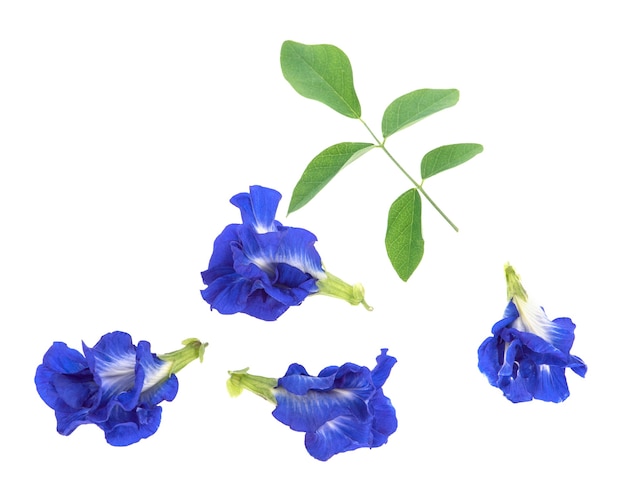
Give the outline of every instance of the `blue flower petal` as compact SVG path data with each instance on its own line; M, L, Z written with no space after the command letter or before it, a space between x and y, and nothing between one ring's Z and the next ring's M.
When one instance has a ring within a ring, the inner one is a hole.
M43 362L36 370L35 381L38 393L47 405L54 408L61 404L67 405L72 408L81 408L95 387L92 376L89 370L85 357L77 351L68 347L65 343L55 342L44 356Z
M250 186L250 193L241 193L231 198L231 203L240 209L243 223L252 225L258 233L263 233L273 231L276 229L274 220L279 202L282 197L278 191L260 186Z
M492 328L492 334L497 335L500 331L506 327L510 326L519 316L517 309L513 301L510 301L507 306L504 313L503 318L495 323Z
M45 353L43 360L43 365L49 368L51 371L66 374L73 374L78 373L87 368L86 358L79 351L69 348L64 342L54 342L50 349Z
M137 346L137 359L143 373L143 381L140 399L142 406L156 406L164 400L171 401L175 398L178 390L178 381L175 375L169 373L173 364L160 359L151 352L150 344L146 341L140 341Z
M478 350L478 365L479 369L488 379L489 383L493 386L497 386L498 375L501 365L499 358L498 345L501 341L496 337L489 337L483 341Z
M564 353L556 347L535 334L514 329L510 329L513 333L514 339L520 340L523 345L543 360L544 363L549 363L559 365L566 366L570 357L568 353Z
M342 415L325 423L314 432L308 432L305 436L305 446L308 452L315 458L324 462L334 455L341 452L345 452L369 445L372 441L371 423L368 420L364 421L351 416Z
M288 369L286 374L278 380L278 385L282 387L288 392L297 395L304 395L310 390L328 390L333 388L336 373L338 368L334 367L333 373L320 377L310 376L301 364L291 364Z
M291 363L284 377L279 379L273 393L277 404L273 413L274 417L294 430L306 432L305 439L306 448L313 457L325 461L335 454L363 447L377 447L387 442L389 435L395 432L398 424L395 411L389 398L384 395L382 387L397 359L387 355L387 350L383 349L377 359L377 364L373 371L352 363L327 367L321 371L318 376L310 376L302 365Z
M239 224L229 224L214 241L213 250L209 263L209 270L222 267L228 268L232 273L232 254L231 245L239 240L239 230L242 226Z
M369 400L373 395L377 388L374 383L369 368L350 363L347 363L339 367L335 375L335 388L344 391L348 391L365 401Z
M206 287L201 296L212 308L224 314L245 313L266 320L275 320L290 307L298 305L311 294L318 292L317 280L325 277L320 257L315 248L316 236L307 230L282 226L274 217L281 195L277 191L259 186L252 186L249 193L241 193L232 197L231 202L240 209L243 223L228 225L214 242L213 254L210 260L208 269L202 272L202 279Z
M529 301L523 301L517 298L516 305L520 316L512 322L512 327L521 332L527 332L538 336L562 352L568 354L573 344L575 324L568 318L560 318L550 322L543 308L536 305Z
M52 402L52 408L69 409L89 408L98 401L95 397L98 388L91 374L87 369L78 373L69 375L56 373L51 376L50 380L56 393L57 400ZM47 400L42 396L45 402Z
M109 419L105 422L96 424L105 432L105 438L110 445L117 446L128 446L152 435L157 431L160 425L162 410L159 406L146 408L140 407L132 411L125 411L120 407L116 407L112 412Z
M254 231L251 227L243 226L238 233L241 243L240 248L245 260L241 254L234 257L234 267L237 272L245 275L245 268L250 262L255 264L260 269L272 278L277 264L284 263L301 270L303 274L308 274L317 278L323 278L324 274L321 262L321 258L314 246L317 239L313 233L300 228L283 228L279 231L261 234Z
M205 290L201 291L202 296L204 300L211 304L211 308L216 310L223 314L231 314L242 312L246 307L249 297L252 292L253 284L246 278L237 273L234 273L232 269L219 268L219 269L208 270L203 273L203 280L208 286ZM223 270L224 274L219 275Z
M565 368L546 365L539 365L536 372L532 375L535 378L533 396L537 399L556 403L564 401L570 395L566 379Z
M89 409L84 408L71 412L65 412L59 409L55 409L55 416L57 420L57 432L64 436L69 436L79 425L88 424L92 422L89 413Z
M381 388L388 378L392 368L397 363L397 358L387 355L387 349L382 349L380 355L376 358L377 364L372 371L372 380L376 388Z
M292 394L279 387L274 392L277 402L277 406L273 413L275 418L292 429L298 431L314 431L328 421L342 415L352 415L364 420L368 415L367 404L356 395L347 391L338 390L322 391L310 391L303 395Z
M398 422L395 409L392 404L390 399L384 395L382 389L379 389L369 401L370 410L373 416L372 429L372 441L370 447L378 447L388 442L388 437L397 430Z
M587 369L587 365L583 361L583 360L576 356L572 355L568 364L568 367L572 369L576 374L582 377L586 376Z
M515 339L512 343L505 343L503 354L503 359L501 363L501 366L498 372L498 378L500 382L507 380L516 378L517 374L518 364L516 360L523 347L522 343L519 339Z
M279 263L276 267L276 277L274 282L276 285L267 286L263 288L270 296L287 305L292 306L301 304L304 299L318 290L315 279L290 265Z
M131 338L127 333L116 331L102 337L100 341L92 348L87 347L83 342L83 349L91 371L103 394L103 399L107 399L122 392L132 390L135 385L136 351ZM140 388L136 390L137 396Z
M501 389L504 394L511 402L516 403L530 401L533 399L533 395L528 391L527 384L529 382L521 378L507 380L501 384Z
M57 421L57 431L63 435L70 435L79 425L89 423L89 412L99 403L99 389L88 367L85 357L75 350L68 348L65 343L55 342L44 356L43 363L36 369L35 382L38 393L47 405L55 410Z
M542 308L521 297L515 297L508 303L503 319L496 322L492 329L493 336L485 340L478 349L479 368L487 377L490 384L500 388L506 397L513 402L529 401L535 399L559 403L569 397L569 392L565 376L565 369L569 366L577 375L584 376L587 369L583 361L569 353L573 343L575 324L568 318L549 319Z
M241 312L260 319L262 320L271 321L275 320L288 310L290 305L284 304L270 296L263 290L258 289L248 296L246 305L241 311Z
M92 349L83 344L85 356L59 342L55 342L47 352L35 375L37 389L44 402L55 410L58 432L67 436L82 424L95 424L104 430L107 441L114 445L128 445L151 435L158 429L161 417L161 409L157 405L164 400L173 401L178 389L178 379L171 373L178 353L183 363L179 369L191 360L188 346L161 359L150 351L150 343L141 340L136 348L128 334L117 331L103 336Z

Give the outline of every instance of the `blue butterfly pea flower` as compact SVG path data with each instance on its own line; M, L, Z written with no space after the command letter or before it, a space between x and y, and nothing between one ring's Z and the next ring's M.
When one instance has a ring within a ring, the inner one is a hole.
M510 300L504 314L504 318L494 324L491 336L484 341L478 350L479 368L487 377L490 384L501 389L508 399L516 403L535 399L552 402L561 402L568 398L569 391L564 370L568 367L583 378L588 368L581 359L570 354L574 339L575 324L568 318L549 319L542 307L535 304L530 300L515 271L508 263L505 267L508 296Z
M309 295L317 293L342 298L353 304L363 304L366 308L371 309L365 301L363 287L359 284L353 286L324 271L320 256L314 246L317 239L314 234L304 229L284 226L274 219L281 196L280 192L260 186L250 186L250 192L237 194L229 200L241 211L242 224L229 224L216 239L208 268L200 274L206 287L201 293L204 300L222 314L244 313L263 320L277 320L289 307L301 304Z
M395 410L389 398L384 395L382 388L396 362L395 358L388 355L385 348L377 358L374 370L348 362L340 367L331 366L324 369L316 376L311 376L300 364L292 364L282 378L274 379L247 374L247 369L231 372L228 387L230 394L236 397L245 388L277 405L272 415L280 422L287 425L293 430L305 433L305 447L314 458L324 461L339 453L365 447L374 448L387 443L389 436L397 430L397 420Z
M178 381L174 374L194 359L201 358L206 345L195 339L184 340L185 347L180 350L158 357L150 351L150 343L141 340L135 347L129 334L117 331L103 336L92 349L83 344L84 355L61 342L54 342L43 358L43 363L36 369L35 382L39 394L45 403L55 411L58 433L69 436L81 424L95 424L103 430L108 443L117 446L127 446L155 433L160 425L162 408L158 405L163 401L172 401L178 392Z

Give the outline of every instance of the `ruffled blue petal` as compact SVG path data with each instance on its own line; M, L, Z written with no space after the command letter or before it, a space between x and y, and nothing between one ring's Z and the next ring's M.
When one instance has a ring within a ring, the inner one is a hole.
M512 323L512 327L521 332L526 332L531 333L541 338L562 352L568 354L573 344L575 324L568 318L559 318L551 322L542 308L528 301L517 300L517 309L519 313L519 317Z
M516 378L517 376L518 364L516 360L518 354L523 348L521 341L519 339L515 339L512 343L504 346L503 358L500 369L498 372L498 385L508 384L508 381Z
M140 402L148 406L154 406L165 400L166 401L172 401L176 396L178 391L179 385L176 375L172 375L161 384L153 387L141 393Z
M504 313L503 318L495 323L492 328L492 334L496 335L503 329L510 326L519 316L518 311L513 301L509 301Z
M372 428L372 441L369 447L378 447L388 442L388 437L397 430L398 422L395 409L392 404L390 399L384 395L383 390L379 388L369 402L370 411L373 417Z
M69 435L78 425L94 423L104 430L107 441L113 445L128 445L153 434L160 427L161 409L156 405L164 400L172 400L177 394L178 382L175 376L170 374L173 362L160 359L150 351L150 343L141 340L136 348L128 334L117 331L103 336L92 349L83 344L85 356L61 343L55 342L44 356L43 363L37 368L35 379L38 391L45 402L54 409L57 420L57 430L64 435Z
M304 229L285 227L278 231L261 234L254 231L251 227L244 226L239 229L239 236L241 243L241 250L248 261L253 263L259 268L272 277L275 271L276 265L281 263L288 264L304 273L321 279L324 274L319 254L314 246L317 239L314 234ZM242 274L246 273L239 270L238 266L247 265L247 261L238 262L235 256L234 263L234 269Z
M83 407L85 402L96 387L84 356L77 351L68 347L65 343L55 342L44 356L43 363L37 368L35 379L37 390L40 396L49 407L55 408L62 404L73 408Z
M372 438L371 423L368 421L363 421L349 415L347 416L340 416L325 423L314 432L308 432L305 436L305 446L308 452L315 458L322 461L326 461L335 454L352 450L362 447L371 446Z
M310 390L328 390L333 388L337 366L329 373L321 377L310 376L307 372L304 367L299 364L291 364L283 377L278 380L278 386L282 387L288 392L297 395L304 395Z
M241 311L241 312L260 319L268 321L274 321L287 311L290 305L284 304L270 296L263 289L258 289L249 295L245 306Z
M287 264L278 263L274 264L270 271L262 269L256 264L250 261L248 257L236 250L234 254L236 258L235 263L235 269L251 287L251 291L260 291L286 306L292 306L299 305L309 295L318 290L315 279L309 275ZM252 295L249 290L248 296ZM248 301L247 297L243 300Z
M586 376L587 369L587 365L579 357L575 356L571 356L568 365L569 369L570 368L578 375L582 377Z
M224 267L232 272L233 260L231 245L239 240L239 230L241 226L240 224L231 224L226 227L219 236L215 239L213 247L213 252L209 261L209 269ZM208 285L206 281L204 283Z
M57 432L64 436L69 436L78 426L91 423L92 421L89 413L89 409L85 408L70 412L65 412L59 409L55 409L55 416L57 420Z
M98 387L95 382L91 373L87 369L76 374L60 374L56 373L52 374L49 381L51 386L56 394L56 400L49 403L42 395L42 397L50 406L56 409L61 409L67 412L71 409L79 409L84 408L89 409L98 402L96 395L98 391ZM52 396L51 393L46 396Z
M276 387L273 391L277 404L273 413L274 417L294 430L306 432L305 439L306 448L313 457L325 461L335 454L363 447L377 447L387 442L389 435L395 432L398 424L395 411L389 398L384 395L382 387L397 359L387 355L387 350L383 349L377 359L377 364L374 370L351 363L327 367L321 371L317 377L309 375L303 366L296 364L290 365L284 377L279 379Z
M570 358L568 354L561 351L553 345L549 343L542 338L534 334L528 332L518 331L514 329L510 329L512 338L520 341L520 343L533 353L541 357L544 363L548 363L566 366L569 359Z
M242 312L246 307L254 284L244 277L230 269L223 268L208 270L202 274L204 282L208 287L201 292L203 299L211 305L211 309L215 309L223 314L231 314Z
M527 386L528 381L522 378L517 378L504 381L500 387L503 393L511 402L516 403L530 401L533 399L533 395L528 391Z
M65 343L55 342L44 356L43 363L36 369L35 382L38 393L47 405L54 409L57 420L57 431L63 435L70 435L79 425L89 423L89 413L99 402L99 389L88 367L85 357L75 350L68 348Z
M497 386L498 379L498 375L501 365L498 346L499 344L499 338L493 336L484 340L478 350L478 366L480 371L487 376L489 383L493 386Z
M566 380L564 368L546 365L539 365L535 374L532 375L535 377L533 396L537 399L556 403L564 401L570 394Z
M273 413L275 418L292 429L298 431L315 431L326 422L332 420L341 415L352 415L364 420L369 416L367 404L355 394L348 391L339 390L321 391L310 391L303 395L291 394L283 388L279 387L274 392L277 402L277 406Z
M242 244L230 243L229 248L231 262L230 266L221 266L209 269L202 273L202 278L207 287L202 293L203 299L222 314L246 313L265 320L275 320L291 306L299 305L309 295L317 291L316 280L306 273L286 263L273 262L269 260L273 256L280 256L280 249L273 248L268 251L272 256L268 257L263 255L261 249L257 244L257 238L265 237L268 242L275 241L278 248L281 240L275 237L276 234L259 235L242 230L242 234L248 234L247 243L255 243L257 256L245 254ZM308 257L308 262L315 263L315 256L319 257L314 248L309 248L309 255L312 251L316 254Z
M240 209L243 224L248 224L253 226L258 233L263 233L273 231L276 229L274 220L279 202L282 197L278 191L260 186L250 186L250 193L241 193L232 197L230 201L234 205Z
M309 295L319 290L316 284L317 280L308 274L293 266L285 263L277 263L275 271L276 275L274 283L279 286L271 289L282 289L286 288L296 290L288 297L292 297L300 303ZM278 298L275 292L272 296Z
M92 349L83 344L83 348L89 367L102 391L103 399L108 399L123 392L132 390L135 385L136 353L136 349L129 334L120 331L116 331L103 336L100 340Z
M521 297L515 296L508 304L504 314L504 318L495 323L492 329L493 337L486 339L478 349L479 368L487 377L490 384L500 388L508 399L514 402L528 401L534 399L556 402L561 402L569 396L564 370L569 366L577 375L584 376L587 368L583 361L569 353L574 341L575 324L568 318L558 318L551 321L545 313L544 309Z
M208 269L202 273L203 283L208 286L202 293L203 299L222 314L231 314L241 312L266 320L275 320L291 306L299 305L309 295L318 291L317 280L325 277L320 257L314 246L316 239L315 235L305 229L285 227L274 219L281 196L277 191L259 186L252 186L249 193L241 193L232 197L231 202L240 209L243 223L228 225L215 241Z
M317 238L314 234L305 229L288 227L278 232L279 238L278 244L274 256L274 262L288 264L316 278L324 278L324 273L321 262L321 258L314 246Z
M552 328L551 335L554 345L561 351L569 353L573 345L575 337L574 331L576 326L570 318L562 317L552 320Z
M178 390L178 381L175 375L170 375L171 363L160 359L156 355L151 352L150 344L146 341L140 341L137 347L137 357L138 363L144 373L143 382L140 397L140 401L143 407L157 405L164 400L171 401L175 398Z
M338 368L335 379L334 387L339 390L348 391L363 400L366 401L372 397L377 388L374 384L371 375L371 371L366 367L362 367L351 363L347 363Z
M85 357L81 353L74 349L69 348L66 343L60 342L54 342L44 356L43 361L43 365L55 373L72 374L79 373L88 367Z
M388 378L392 368L397 363L397 358L387 355L387 349L382 349L380 355L376 359L377 364L374 368L371 373L372 380L376 388L381 388Z
M126 446L137 442L154 434L158 429L160 424L162 409L157 406L148 408L140 407L131 411L125 411L120 407L116 407L112 412L108 420L102 423L97 423L100 428L105 432L105 437L108 443L114 446Z

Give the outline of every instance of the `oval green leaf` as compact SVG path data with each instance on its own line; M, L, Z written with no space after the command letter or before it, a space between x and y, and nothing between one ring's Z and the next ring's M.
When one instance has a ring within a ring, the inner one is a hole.
M461 143L442 146L428 152L423 158L421 164L421 176L423 180L443 171L453 168L469 160L483 151L483 146L475 143Z
M388 137L402 129L407 127L420 120L443 109L453 106L459 101L459 91L455 89L421 89L409 93L402 96L393 101L387 108L384 113L382 123L382 129L383 137Z
M391 263L398 275L403 281L407 281L420 263L424 253L424 243L421 230L421 198L417 190L413 188L404 193L394 201L389 210L387 230L385 240L386 250Z
M359 118L361 114L361 108L353 84L353 76L350 62L345 53L335 46L326 44L314 45L307 45L291 41L285 41L281 48L280 60L282 72L285 78L300 95L322 102L336 111L351 118Z
M344 167L361 156L376 146L371 143L362 143L344 142L332 146L326 149L319 154L309 163L293 191L288 211L289 214L301 208L305 205L326 186L335 175Z

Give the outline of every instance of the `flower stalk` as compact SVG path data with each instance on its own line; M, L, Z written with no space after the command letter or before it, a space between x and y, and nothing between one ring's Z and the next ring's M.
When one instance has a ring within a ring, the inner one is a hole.
M505 275L507 287L507 298L509 300L518 298L524 301L528 301L528 296L522 284L519 276L508 262L505 267Z
M354 285L350 285L331 273L325 272L326 277L317 281L318 291L319 294L342 299L353 305L362 304L368 311L372 311L374 309L365 301L364 294L364 288L362 284L358 283Z
M233 371L228 371L230 377L227 381L227 390L232 397L239 396L245 389L276 405L276 399L274 395L274 389L279 382L276 378L270 378L248 374L249 367L244 369Z
M188 338L181 342L185 346L178 350L157 356L158 358L171 364L169 375L176 374L191 362L197 359L202 363L205 350L209 343L203 343L196 338Z

